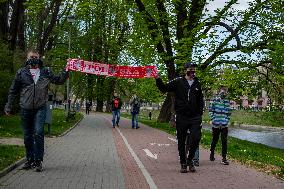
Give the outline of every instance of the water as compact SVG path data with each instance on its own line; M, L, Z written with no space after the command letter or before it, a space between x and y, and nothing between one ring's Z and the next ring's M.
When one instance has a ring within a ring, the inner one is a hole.
M228 135L239 139L246 140L251 142L263 144L272 147L282 149L284 149L284 131L274 131L270 130L270 131L258 129L259 130L248 130L244 129L232 128L229 127L229 133ZM204 126L203 128L207 130L211 130L211 127L209 126Z

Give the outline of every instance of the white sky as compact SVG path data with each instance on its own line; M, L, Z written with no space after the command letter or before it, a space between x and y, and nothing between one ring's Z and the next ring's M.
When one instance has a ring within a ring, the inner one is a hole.
M216 10L218 8L223 8L228 0L214 0L210 2L209 3L206 7L209 11L210 12L212 13L210 14L214 14L214 10ZM252 0L238 0L236 5L235 3L232 7L239 10L246 10L244 9L248 8L248 2L252 2Z

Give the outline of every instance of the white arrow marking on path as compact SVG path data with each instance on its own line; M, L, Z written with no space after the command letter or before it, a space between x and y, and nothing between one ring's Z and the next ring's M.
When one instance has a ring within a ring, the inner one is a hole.
M159 144L155 143L151 143L149 144L153 146L154 145L158 145L159 147L162 146L170 146L170 144Z
M177 143L177 139L171 138L169 137L167 138Z
M146 154L148 156L152 158L157 159L158 155L157 154L153 154L152 152L147 149L143 149L143 150Z

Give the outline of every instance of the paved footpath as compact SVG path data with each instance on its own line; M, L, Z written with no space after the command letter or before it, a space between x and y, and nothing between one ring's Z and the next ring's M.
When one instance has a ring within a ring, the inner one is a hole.
M174 137L164 132L143 125L138 129L131 129L131 124L129 120L125 119L121 119L119 128L113 129L111 125L111 115L107 114L94 114L88 115L80 122L78 126L65 135L56 139L51 143L46 146L46 152L44 162L44 171L40 173L18 169L14 170L0 179L0 188L23 188L27 189L34 188L103 188L111 189L124 188L143 189L149 188L153 189L158 188L164 189L171 188L184 189L182 188L205 189L211 189L246 188L253 189L264 188L275 189L284 188L284 182L273 177L236 163L232 163L228 166L221 165L219 155L214 163L208 160L209 152L203 149L201 151L201 156L200 165L195 173L180 174L177 152L177 144Z

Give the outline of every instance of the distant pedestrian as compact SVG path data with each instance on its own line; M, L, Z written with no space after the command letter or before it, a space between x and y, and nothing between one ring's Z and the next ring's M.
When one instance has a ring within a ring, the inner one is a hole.
M85 103L86 109L86 114L89 115L91 103L87 100L86 101L86 105Z
M20 93L21 120L24 136L24 141L26 152L26 158L27 162L24 163L23 169L27 170L33 168L37 172L41 172L43 169L42 164L44 153L44 126L46 115L46 105L48 98L48 91L49 83L58 84L64 84L64 83L68 77L68 73L64 69L60 75L56 76L52 73L50 69L44 66L39 54L37 51L32 50L27 53L27 60L25 66L19 69L17 72L9 91L8 100L5 106L5 114L10 115L14 99Z
M78 102L76 102L76 111L79 112L80 110L80 103Z
M132 129L137 128L135 129L141 128L138 125L138 117L140 110L140 99L136 96L138 95L134 94L129 103L131 106L132 123Z
M117 93L116 92L113 94L113 98L111 103L112 109L112 113L113 117L112 122L113 124L113 128L115 128L115 126L119 127L120 116L120 112L122 104L122 102L120 98L119 98Z
M152 112L150 111L148 116L149 116L150 121L152 117Z
M218 141L220 133L221 133L222 150L222 159L221 163L225 165L229 165L229 161L227 159L227 144L228 128L228 124L230 119L231 111L230 102L228 98L227 97L227 88L221 85L218 95L211 100L210 103L209 109L209 113L212 123L212 139L210 151L211 151L210 156L210 160L213 161L215 160L214 154L216 145Z

